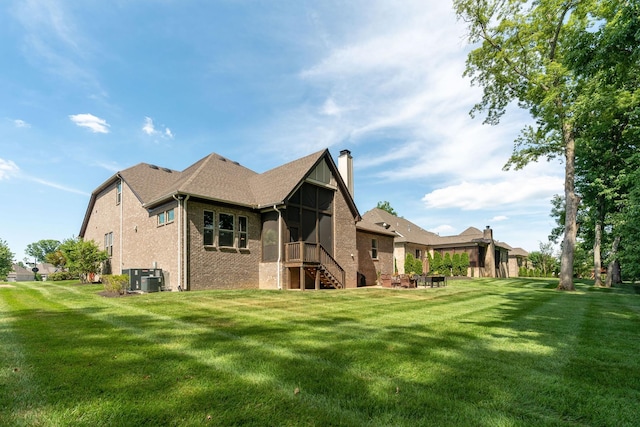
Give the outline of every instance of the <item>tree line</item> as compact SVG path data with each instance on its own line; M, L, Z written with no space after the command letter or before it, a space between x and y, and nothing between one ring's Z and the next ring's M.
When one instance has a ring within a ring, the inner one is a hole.
M33 259L33 268L38 263L46 262L56 267L60 271L49 276L50 280L80 279L85 284L92 274L100 273L109 257L106 251L100 250L94 241L86 241L78 236L62 241L47 239L29 244L24 253ZM8 274L12 270L14 254L10 250L6 242L0 238L0 280L5 280ZM24 266L29 264L29 258L17 264ZM34 271L34 279L38 279L38 274Z
M637 151L640 134L640 3L636 0L607 1L603 0L454 0L455 14L467 25L469 42L473 47L467 58L465 75L483 89L483 97L470 113L486 113L485 123L496 125L510 106L514 104L530 113L535 124L523 128L514 145L514 150L504 169L518 169L541 159L562 159L565 173L564 194L554 198L552 212L559 224L550 238L561 243L561 251L558 290L574 290L573 280L580 255L590 253L597 286L609 286L623 278L634 279L640 277L640 171L640 156ZM601 281L599 273L604 265L607 271L606 281Z

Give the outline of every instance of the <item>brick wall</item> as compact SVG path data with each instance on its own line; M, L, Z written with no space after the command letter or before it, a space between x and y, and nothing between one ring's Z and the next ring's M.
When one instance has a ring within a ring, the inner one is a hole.
M358 272L365 277L367 287L377 283L379 273L389 274L393 274L393 237L364 231L358 229L357 234L358 262ZM378 245L378 255L377 259L373 259L371 255L372 239L377 239Z
M113 250L110 260L111 274L120 274L123 269L136 268L149 268L154 267L162 269L167 275L169 282L164 284L169 288L177 289L178 283L178 242L179 212L175 201L154 209L150 212L141 206L140 202L127 185L123 183L120 204L116 203L116 181L97 196L85 230L85 240L94 240L100 249L105 249L104 242L104 234L113 233ZM174 221L163 226L158 226L156 213L174 208L175 217Z
M340 191L336 191L334 199L334 258L345 271L345 287L349 288L353 288L357 287L358 254L356 244L356 231L355 220L344 196Z
M217 204L212 204L188 200L188 261L189 267L188 272L189 290L216 289L259 289L260 276L261 246L260 238L261 219L259 214L251 210ZM203 234L204 224L203 215L205 210L216 212L215 231L216 237L218 230L217 226L218 214L223 213L235 215L236 225L238 215L248 217L248 249L228 248L223 248L216 245L210 246L204 246Z

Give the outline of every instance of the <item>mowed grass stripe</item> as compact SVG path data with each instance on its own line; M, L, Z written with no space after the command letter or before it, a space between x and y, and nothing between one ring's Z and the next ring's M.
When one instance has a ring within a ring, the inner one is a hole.
M378 289L329 292L270 292L238 291L160 294L114 299L98 297L99 287L30 284L10 314L14 339L20 342L26 365L33 366L33 377L42 399L26 415L22 410L0 415L0 424L20 425L37 418L41 425L243 425L629 425L639 409L632 404L621 408L624 389L634 399L639 376L636 363L619 362L640 350L637 340L629 339L637 328L638 299L629 292L598 292L580 286L580 292L565 294L549 289L549 281L479 280L444 288L448 294ZM591 332L603 315L616 320L605 324L612 333L606 336ZM598 362L593 377L582 385L579 373L594 361ZM598 342L614 343L626 339L619 351L596 351ZM601 381L607 372L606 358L619 365L611 373L620 383Z
M257 374L252 363L245 367L228 360L226 353L216 356L212 355L212 350L223 350L215 347L219 338L235 340L234 347L240 342L245 348L243 352L252 353L256 358L282 357L290 359L294 364L303 361L308 364L323 365L334 375L340 371L345 371L345 367L333 364L327 360L297 352L282 346L276 346L263 342L220 331L212 331L206 328L193 327L183 321L177 321L130 306L125 308L118 305L119 300L112 299L103 302L108 305L119 306L124 312L117 315L99 310L86 310L83 304L66 304L66 307L77 313L107 323L127 332L129 340L146 341L155 344L165 352L174 353L174 357L189 358L199 364L235 376L238 380L248 384L266 385L270 388L275 388L285 395L289 395L299 383L281 384L267 374ZM314 408L323 409L318 402L329 402L329 407L324 409L335 414L341 399L317 399L307 390L305 399L310 399ZM144 331L148 321L141 322L140 316L153 318L150 324L155 324L157 318L174 326L169 329L169 324L165 324L162 332ZM196 349L189 336L204 334L208 336L208 341L214 343L214 348ZM111 357L119 359L121 363L132 363L141 362L137 354L124 351L112 353ZM352 414L343 410L342 417L356 420L360 419L361 414ZM68 293L77 293L77 289L65 288ZM267 352L272 354L263 357L259 352ZM189 334L174 331L185 331L188 326ZM392 389L390 384L387 389Z

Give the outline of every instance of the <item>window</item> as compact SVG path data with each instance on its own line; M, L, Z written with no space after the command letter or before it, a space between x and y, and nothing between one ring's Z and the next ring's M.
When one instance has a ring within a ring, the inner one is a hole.
M415 259L420 260L422 260L422 251L420 249L416 249L415 252Z
M248 242L248 221L247 217L239 216L238 219L238 248L247 248Z
M204 220L203 237L203 244L209 246L214 245L214 216L215 218L214 212L210 211L204 211L204 215L203 222Z
M373 259L377 259L378 257L378 243L377 239L372 239L371 244L371 256Z
M157 225L160 226L171 223L174 221L174 210L172 207L172 209L158 213L157 216Z
M234 216L230 214L219 213L218 230L218 245L222 247L234 247Z
M122 181L120 181L117 183L116 194L116 204L120 204L122 195Z
M104 246L105 250L109 256L112 256L113 252L113 232L110 232L105 234L104 239Z

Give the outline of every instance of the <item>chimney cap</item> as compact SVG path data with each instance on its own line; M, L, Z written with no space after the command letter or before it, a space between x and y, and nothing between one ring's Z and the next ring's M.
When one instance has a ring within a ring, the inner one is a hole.
M350 150L346 149L344 149L340 151L340 155L342 156L343 155L349 155L351 154Z

